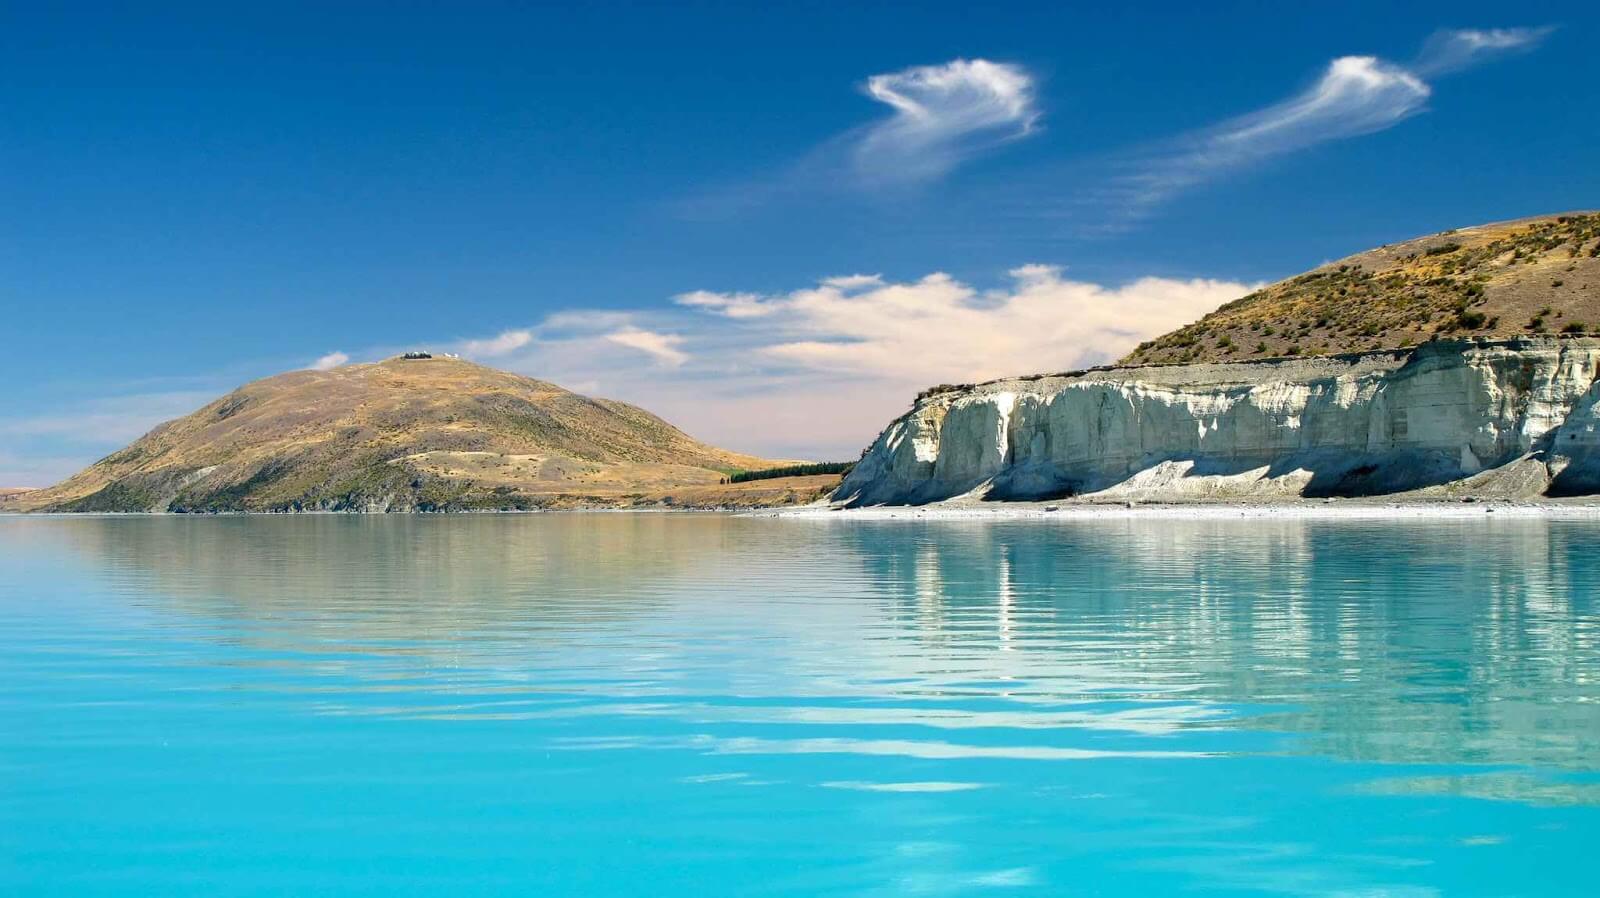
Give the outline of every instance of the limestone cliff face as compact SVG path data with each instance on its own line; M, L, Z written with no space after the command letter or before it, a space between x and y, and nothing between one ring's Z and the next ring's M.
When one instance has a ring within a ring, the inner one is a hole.
M1600 339L1535 337L1497 341L1439 341L1411 349L1319 358L1195 365L1119 367L1028 379L1005 380L927 395L881 434L834 496L851 504L918 503L964 496L1022 499L1091 494L1130 499L1267 498L1301 495L1369 495L1410 491L1512 496L1600 492Z

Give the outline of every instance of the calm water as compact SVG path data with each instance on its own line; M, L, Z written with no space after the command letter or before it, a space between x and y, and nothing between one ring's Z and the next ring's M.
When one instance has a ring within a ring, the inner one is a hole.
M713 516L600 514L397 518L0 519L0 893L8 896L943 895L1587 895L1600 889L1600 527L1491 519L1424 524L1133 521L1028 523L791 521Z

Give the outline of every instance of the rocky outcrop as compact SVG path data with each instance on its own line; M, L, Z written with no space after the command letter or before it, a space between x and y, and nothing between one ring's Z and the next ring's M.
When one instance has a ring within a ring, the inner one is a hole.
M1600 492L1599 339L1532 337L1506 340L1434 341L1413 349L1310 358L1191 365L1115 367L1059 375L1005 380L926 394L879 436L833 498L856 505L931 502L963 496L994 499L1035 499L1082 495L1159 500L1373 495L1406 492L1515 496Z

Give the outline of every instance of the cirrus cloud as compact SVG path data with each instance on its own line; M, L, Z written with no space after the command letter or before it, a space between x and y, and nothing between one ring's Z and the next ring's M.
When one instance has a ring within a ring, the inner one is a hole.
M973 153L1032 133L1040 116L1034 96L1034 79L1020 66L981 59L956 59L941 65L918 66L870 77L863 88L868 96L891 107L891 116L867 128L856 142L852 153L857 170L867 181L904 182L923 180L943 175Z
M1505 28L1441 30L1430 37L1412 66L1418 72L1425 75L1439 75L1461 70L1488 60L1494 56L1528 50L1536 47L1557 30L1554 26Z
M1372 56L1354 55L1333 59L1310 87L1279 102L1166 141L1120 162L1121 172L1103 189L1093 192L1100 203L1110 207L1110 229L1115 230L1145 216L1165 202L1190 189L1280 157L1326 143L1381 132L1423 112L1435 89L1426 79L1458 72L1508 53L1534 48L1556 29L1548 27L1531 28L1465 29L1436 31L1413 62L1405 66Z

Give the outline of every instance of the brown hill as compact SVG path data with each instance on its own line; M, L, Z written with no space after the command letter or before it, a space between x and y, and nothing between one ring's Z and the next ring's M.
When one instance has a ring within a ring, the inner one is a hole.
M100 511L150 511L449 510L647 504L760 505L807 499L838 478L794 478L722 486L726 474L780 464L702 444L653 415L624 403L578 395L555 385L451 358L397 359L324 371L296 371L250 383L183 418L160 425L139 440L55 486L12 496L5 503L13 510Z
M1584 212L1490 224L1435 234L1361 253L1265 288L1226 305L1196 322L1140 346L1121 360L1123 364L1205 362L1408 347L1440 335L1500 337L1531 333L1569 334L1600 331L1600 213Z

